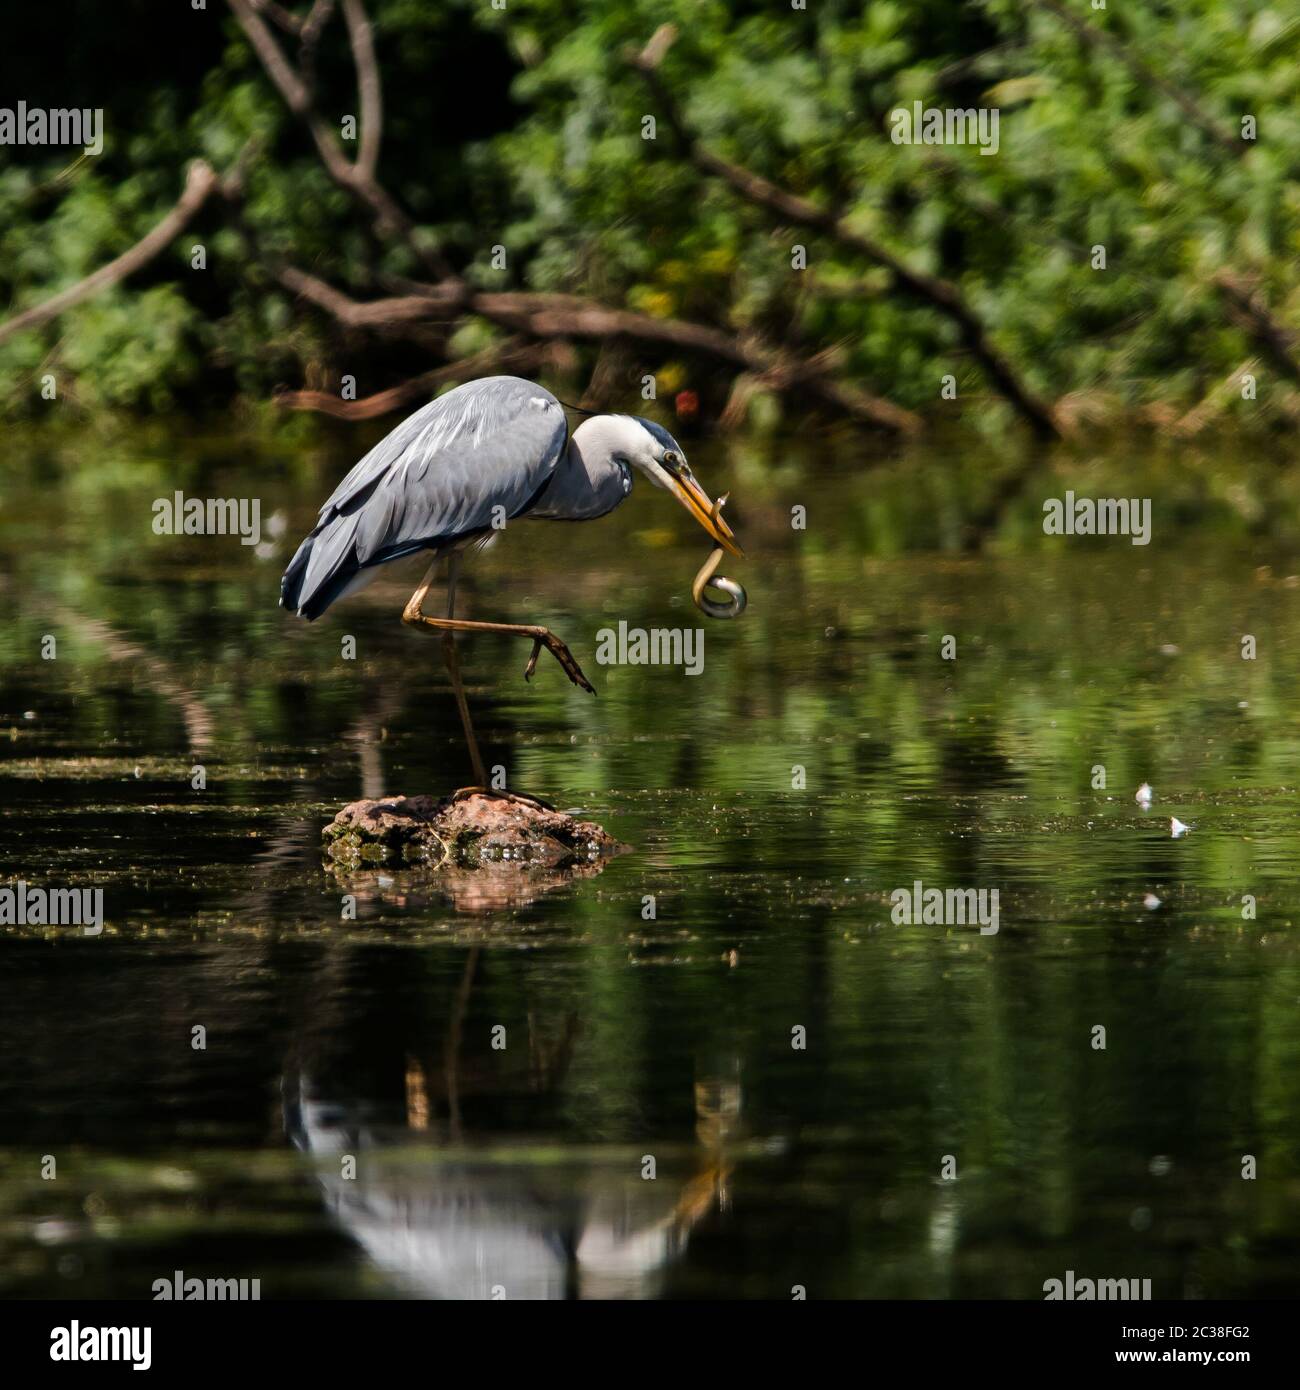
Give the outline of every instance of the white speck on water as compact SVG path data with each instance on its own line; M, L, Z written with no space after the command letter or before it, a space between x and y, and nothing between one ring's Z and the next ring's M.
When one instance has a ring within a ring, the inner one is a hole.
M1179 838L1188 833L1193 828L1172 817L1170 821L1171 833L1172 838Z
M1149 910L1154 910L1160 907L1162 901L1159 897L1149 892L1143 896L1143 906Z
M1153 790L1149 783L1143 782L1139 787L1135 795L1135 799L1144 809L1149 807L1153 798Z

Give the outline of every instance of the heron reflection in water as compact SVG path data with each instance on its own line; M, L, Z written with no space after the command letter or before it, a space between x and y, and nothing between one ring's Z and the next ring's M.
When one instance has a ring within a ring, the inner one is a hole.
M461 1143L445 1158L429 1148L428 1132L392 1130L364 1100L333 1095L318 1077L302 1072L293 1079L293 1097L286 1107L286 1127L296 1147L317 1157L356 1155L356 1176L343 1177L338 1161L318 1165L317 1175L332 1216L378 1268L416 1295L445 1299L649 1298L660 1293L671 1265L684 1253L693 1228L712 1211L726 1205L730 1167L719 1149L701 1148L695 1173L683 1180L661 1170L654 1182L641 1179L639 1161L625 1160L617 1170L610 1158L594 1154L590 1162L542 1163L530 1159L525 1143L513 1159L508 1145L496 1143L480 1158ZM718 1088L706 1085L696 1090L715 1097Z
M660 1145L655 1181L644 1181L640 1155L579 1146L559 1163L536 1155L539 1139L522 1140L468 1119L508 1099L511 1116L533 1112L560 1092L580 1035L576 1013L547 1030L530 1016L526 1044L519 1053L469 1052L465 1016L479 952L471 950L439 1055L428 1049L424 1024L412 1031L412 1050L357 1074L360 1049L350 1042L343 1057L336 1036L314 1057L293 1063L283 1081L285 1129L295 1146L311 1156L331 1214L378 1268L419 1296L455 1299L645 1298L657 1295L700 1220L729 1203L728 1186L742 1109L738 1063L712 1068L695 1083L696 1141L688 1150ZM521 1059L507 1070L507 1054Z

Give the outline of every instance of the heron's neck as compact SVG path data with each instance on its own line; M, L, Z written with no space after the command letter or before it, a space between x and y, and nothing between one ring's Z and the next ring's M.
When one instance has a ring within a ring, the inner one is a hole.
M618 470L612 461L614 455L629 450L628 423L627 418L614 415L596 415L585 419L573 432L568 445L568 453L579 462L590 475L610 469Z
M627 474L612 458L625 446L617 416L595 416L586 420L575 430L558 462L550 484L539 505L531 514L539 518L590 519L612 510L627 494Z

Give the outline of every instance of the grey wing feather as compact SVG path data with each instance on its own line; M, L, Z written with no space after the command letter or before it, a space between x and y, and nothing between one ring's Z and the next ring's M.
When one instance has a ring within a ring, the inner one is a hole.
M463 385L423 407L395 429L350 470L320 511L316 528L299 549L283 578L281 603L314 618L365 568L490 528L500 517L513 518L529 507L552 475L567 441L567 422L558 400L543 388L516 377L491 377Z

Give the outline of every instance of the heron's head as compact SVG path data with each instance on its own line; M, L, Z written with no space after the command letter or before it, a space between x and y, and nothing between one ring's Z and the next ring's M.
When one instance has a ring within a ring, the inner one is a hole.
M731 554L743 558L744 553L731 529L693 474L682 448L669 432L656 422L640 417L621 415L593 417L578 428L574 438L593 427L601 427L602 440L613 462L638 469L656 486L669 491L715 541Z

